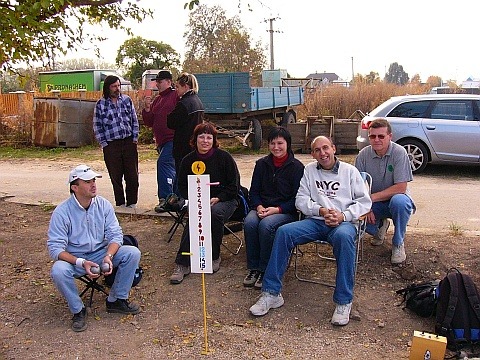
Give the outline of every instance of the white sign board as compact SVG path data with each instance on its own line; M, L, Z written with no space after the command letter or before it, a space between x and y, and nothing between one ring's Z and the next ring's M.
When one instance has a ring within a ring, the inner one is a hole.
M210 175L188 175L188 194L190 247L191 257L191 273L212 273L212 250L211 227L210 187Z

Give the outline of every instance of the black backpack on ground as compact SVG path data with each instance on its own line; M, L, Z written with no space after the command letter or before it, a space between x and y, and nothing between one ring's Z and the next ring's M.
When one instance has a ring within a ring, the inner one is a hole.
M396 293L403 296L403 301L399 305L404 304L404 309L406 308L423 317L430 317L435 314L437 303L436 291L441 280L435 280L421 283L414 283L402 289L396 291Z
M123 245L127 245L134 246L138 248L139 246L138 241L134 236L130 235L125 235L124 233L123 238ZM136 271L132 285L132 287L134 287L141 281L143 274L143 269L139 266ZM113 285L115 278L117 270L115 267L113 271L110 275L104 277L105 284L110 287Z
M436 317L435 334L447 337L447 345L450 350L458 351L467 345L471 345L480 344L480 297L477 289L473 281L469 275L463 274L456 268L452 268L448 272L446 277L440 282L438 294L438 299Z

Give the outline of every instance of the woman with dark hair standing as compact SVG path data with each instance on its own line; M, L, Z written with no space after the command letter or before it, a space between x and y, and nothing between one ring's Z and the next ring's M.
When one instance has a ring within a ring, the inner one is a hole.
M109 75L104 79L103 92L103 97L97 101L94 112L93 127L94 133L97 140L103 150L104 160L113 186L115 202L117 206L135 208L138 200L138 189L139 185L138 172L138 156L137 145L139 134L139 125L135 109L132 101L130 97L120 93L121 82L118 77L113 75ZM123 180L125 180L126 187L124 194Z
M213 273L219 270L221 260L220 249L224 232L224 223L232 216L238 205L237 196L239 191L240 177L236 163L229 153L218 148L217 131L211 123L206 122L196 126L194 130L191 143L195 150L184 157L177 175L179 193L184 199L188 199L188 175L193 175L192 164L197 161L205 163L205 170L202 174L210 174L210 183L217 183L220 185L210 185L210 192L212 245L212 261ZM184 277L190 273L190 256L181 254L190 253L190 245L189 228L187 224L184 229L175 262L175 269L169 280L173 284L178 284L182 282Z
M303 173L304 165L295 157L291 148L291 134L284 127L274 127L268 135L268 145L270 154L258 160L255 165L249 194L251 209L244 222L244 234L246 245L248 273L243 282L244 286L261 289L263 277L269 260L277 228L298 219L298 214L295 205L295 198Z
M167 117L167 124L168 128L175 130L173 141L173 154L175 161L176 174L178 173L182 158L193 150L190 144L190 140L194 130L195 126L203 122L204 107L200 99L197 94L199 89L196 77L192 74L182 73L176 81L176 91L180 99L173 111Z

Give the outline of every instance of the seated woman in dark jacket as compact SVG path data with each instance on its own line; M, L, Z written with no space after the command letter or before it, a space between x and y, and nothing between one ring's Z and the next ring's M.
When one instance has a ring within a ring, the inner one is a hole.
M244 234L246 245L248 273L243 282L244 286L261 289L263 276L269 260L277 228L284 224L297 220L298 216L295 206L295 198L303 173L304 165L295 157L291 148L291 134L284 127L276 127L271 130L268 137L269 155L257 160L253 173L250 191L251 210L245 219L244 228Z
M211 183L220 183L210 187L211 222L212 240L212 261L213 273L219 270L221 260L220 251L224 230L224 223L231 217L238 205L237 196L239 191L240 177L236 163L229 153L218 148L217 131L211 123L204 123L196 126L194 130L191 143L195 150L184 157L177 174L178 184L178 191L183 198L188 199L188 175L193 175L192 164L196 161L202 161L205 165L205 170L203 174L209 174ZM173 284L178 284L182 282L184 277L190 273L190 256L181 254L190 252L189 228L187 224L183 232L180 245L175 262L176 266L169 280Z

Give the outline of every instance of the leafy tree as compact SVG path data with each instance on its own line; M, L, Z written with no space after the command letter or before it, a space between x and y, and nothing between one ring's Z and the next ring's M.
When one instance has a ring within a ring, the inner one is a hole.
M105 39L101 34L88 33L85 29L87 24L94 24L107 25L113 29L123 29L130 34L131 30L124 25L127 19L133 19L140 22L147 16L151 16L152 12L139 6L136 1L107 0L0 0L0 7L2 14L0 18L0 37L2 41L0 48L0 64L3 69L9 68L15 63L35 61L41 61L46 65L51 67L57 54L62 54L85 42Z
M370 71L370 73L365 76L366 82L368 84L373 84L380 81L380 78L378 72Z
M356 84L372 84L380 81L379 73L372 71L369 74L365 75L365 76L359 73L355 75L353 83Z
M429 76L426 82L427 85L431 88L435 87L439 87L442 86L442 81L441 77L437 76Z
M398 64L399 63L395 62L390 65L390 66L388 71L385 76L385 82L400 85L404 85L408 82L409 78L407 73L403 70L403 66Z
M74 70L93 69L95 68L95 64L94 60L86 58L80 58L78 59L71 59L62 61L57 63L56 70Z
M131 81L133 85L138 87L141 83L141 77L143 72L148 69L161 69L166 68L170 69L180 65L180 59L179 55L170 45L160 42L144 39L141 37L135 37L125 41L119 49L117 53L116 61L117 65L124 67L126 69L125 76Z
M1 12L0 21L0 69L11 68L14 63L42 61L45 66L52 68L56 54L65 54L67 50L72 49L85 42L104 39L101 34L94 34L84 30L86 24L95 24L108 25L111 29L124 30L131 36L131 29L124 24L127 19L132 19L140 23L146 16L152 16L152 10L143 8L137 4L140 0L0 0L0 8ZM184 3L184 8L192 9L199 4L199 0L190 0Z
M6 71L0 72L0 77L1 89L0 93L5 93L13 91L33 91L37 89L39 74L39 72L46 70L43 68L19 68L17 69L13 69Z
M183 67L186 71L195 72L232 72L244 71L251 72L254 79L258 81L262 71L266 65L266 59L265 52L260 42L252 44L251 36L241 23L239 17L227 18L224 10L220 6L209 7L200 4L190 15L187 30L184 35L186 39L186 52Z
M421 79L419 74L418 73L414 75L410 81L413 84L421 84Z
M18 75L17 74L4 72L5 73L0 73L0 85L1 93L7 93L9 92L21 90L18 79Z

